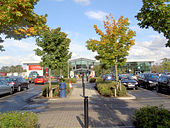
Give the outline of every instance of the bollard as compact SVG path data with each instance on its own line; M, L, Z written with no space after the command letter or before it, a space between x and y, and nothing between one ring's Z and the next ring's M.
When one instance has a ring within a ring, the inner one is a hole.
M85 96L84 99L84 127L87 128L88 128L89 123L88 112L88 96Z
M83 83L83 97L85 97L85 83Z

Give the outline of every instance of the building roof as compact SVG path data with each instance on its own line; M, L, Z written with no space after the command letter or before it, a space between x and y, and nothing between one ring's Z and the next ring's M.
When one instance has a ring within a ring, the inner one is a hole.
M154 62L157 60L151 59L127 59L127 62ZM22 63L25 65L34 64L32 65L38 64L41 62L39 61L23 61ZM99 62L97 61L92 59L84 58L75 58L77 59L73 59L69 60L69 62L79 60L86 60L94 62Z
M77 59L72 59L68 61L73 61L82 60L86 60L96 62L96 60L85 58L75 58Z
M23 61L22 63L23 65L34 64L39 64L41 62L39 61Z
M157 60L151 59L127 59L127 62L155 62Z

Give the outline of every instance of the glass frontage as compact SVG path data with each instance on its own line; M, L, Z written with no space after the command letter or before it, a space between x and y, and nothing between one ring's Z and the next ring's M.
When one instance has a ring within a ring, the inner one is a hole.
M81 75L83 72L85 76L91 72L91 67L97 64L95 60L92 60L84 58L80 58L78 59L70 60L69 63L72 67L72 71L74 71L74 75Z
M141 72L151 72L151 62L127 62L126 65L125 65L121 67L118 68L124 68L126 72L126 73L130 73L137 74Z
M91 70L92 70L91 67L100 64L94 60L87 59L85 58L78 58L80 59L76 59L69 61L69 62L72 67L72 71L74 72L74 75L81 75L83 72L85 75L90 74ZM123 73L129 73L138 74L142 72L151 72L151 65L153 61L140 61L142 62L138 61L136 61L131 62L126 62L126 64L124 66L118 67L118 70L122 71L120 72Z

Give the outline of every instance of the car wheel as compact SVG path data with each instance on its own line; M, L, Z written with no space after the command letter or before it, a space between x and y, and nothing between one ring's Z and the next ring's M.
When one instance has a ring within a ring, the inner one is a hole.
M10 89L10 94L13 94L13 88Z
M18 86L17 91L20 92L21 90L21 86Z
M30 87L29 83L27 86L27 89L31 88Z
M156 87L156 91L159 92L160 92L160 89L157 85Z

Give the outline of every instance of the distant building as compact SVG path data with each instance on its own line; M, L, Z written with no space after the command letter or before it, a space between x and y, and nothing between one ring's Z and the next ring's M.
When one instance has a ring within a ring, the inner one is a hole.
M100 63L96 62L96 60L89 59L85 58L79 58L77 59L73 59L69 61L69 63L72 67L72 71L74 72L74 76L79 75L81 75L83 73L86 78L87 74L89 76L94 77L95 73L94 74L93 67L98 64Z
M26 61L22 63L25 65L26 65L26 69L27 73L26 72L27 78L32 71L35 71L41 76L45 75L42 73L45 71L42 71L46 69L40 66L40 61Z
M79 58L75 59L69 60L69 63L72 67L72 69L70 73L71 76L81 75L83 72L84 76L89 75L94 75L93 68L95 65L99 65L100 63L95 60L84 58ZM132 60L128 59L126 64L124 66L118 67L124 69L128 73L132 73L137 74L141 72L150 72L153 70L151 69L153 62L154 64L155 60L147 59L138 59ZM45 71L45 67L41 67L40 65L40 61L27 61L22 63L27 66L27 75L28 77L31 71L37 71L39 75L45 75L43 74Z
M141 72L152 72L152 66L155 61L156 60L150 59L137 59L131 60L129 58L124 66L122 66L122 68L126 68L126 72L131 72L135 74L137 74Z

